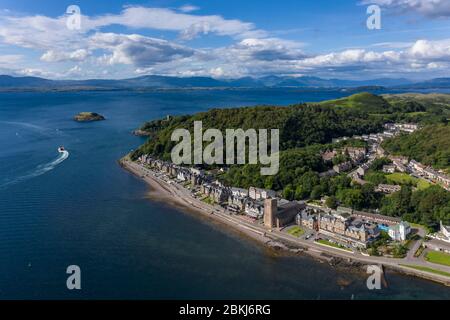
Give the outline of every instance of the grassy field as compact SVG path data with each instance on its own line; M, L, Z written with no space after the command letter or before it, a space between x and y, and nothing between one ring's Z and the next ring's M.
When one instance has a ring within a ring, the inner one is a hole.
M404 184L411 184L415 186L420 190L426 189L427 188L431 186L432 185L428 182L424 180L413 177L408 174L404 173L394 173L386 176L388 182L401 185Z
M293 236L298 237L302 236L305 232L303 229L297 226L293 226L295 227L290 228L288 231L289 234Z
M321 105L330 106L338 106L342 107L358 109L363 110L371 114L377 114L384 113L389 110L390 106L389 103L382 97L370 93L365 92L352 95L351 96L339 99L326 101L320 103Z
M321 244L333 247L344 250L351 252L353 252L353 251L344 246L334 243L333 243L329 241L324 239L320 239L320 240L315 241Z
M426 254L426 260L432 263L440 264L443 265L450 266L450 255L445 253L433 251L431 251Z
M425 230L426 234L434 233L433 232L433 230L427 226L415 223L408 222L412 228L418 229L421 228L424 230Z
M431 268L419 266L415 266L400 264L400 265L405 267L414 269L423 271L437 274L442 275L448 277L450 277L450 273L438 270L433 269Z

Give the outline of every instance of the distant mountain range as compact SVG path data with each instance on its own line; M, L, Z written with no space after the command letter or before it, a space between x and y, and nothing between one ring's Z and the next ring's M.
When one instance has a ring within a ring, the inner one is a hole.
M384 78L358 81L337 79L324 79L316 77L307 76L299 77L277 76L268 76L261 78L256 78L246 77L237 79L221 80L205 77L188 77L182 78L178 77L158 76L152 75L120 80L105 80L101 79L79 80L52 80L36 77L17 77L6 75L0 75L0 90L24 89L43 90L96 89L133 89L156 88L253 88L276 87L309 88L346 88L367 87L371 86L395 88L407 89L434 88L450 88L450 78L438 78L421 82L416 82L406 79L398 79Z

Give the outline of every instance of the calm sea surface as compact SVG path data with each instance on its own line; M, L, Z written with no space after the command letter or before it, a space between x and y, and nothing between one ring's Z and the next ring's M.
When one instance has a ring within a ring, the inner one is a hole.
M335 98L343 94L338 92L307 93L278 90L216 91L140 93L122 92L46 93L0 93L0 299L76 298L187 299L199 298L308 299L369 299L450 299L450 289L427 281L396 274L388 274L389 288L376 292L367 291L364 275L340 271L306 257L275 257L258 245L186 213L146 199L147 187L143 182L124 171L117 164L118 159L145 141L129 133L145 121L169 115L191 113L215 107L229 107L260 104L286 104ZM82 290L74 292L66 289L66 267L73 264L81 266ZM94 111L104 115L108 121L86 124L76 123L70 119L80 111ZM58 154L57 147L63 144L69 151L68 158ZM350 284L341 288L343 281Z

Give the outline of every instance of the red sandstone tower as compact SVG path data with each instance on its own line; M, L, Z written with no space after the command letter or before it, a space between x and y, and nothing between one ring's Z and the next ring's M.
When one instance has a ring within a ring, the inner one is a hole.
M267 228L271 229L276 226L277 204L277 199L272 199L270 198L265 200L264 205L264 224Z

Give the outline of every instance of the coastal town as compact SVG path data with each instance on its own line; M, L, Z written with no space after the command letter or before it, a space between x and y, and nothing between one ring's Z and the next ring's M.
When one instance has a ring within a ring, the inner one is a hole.
M359 211L342 206L330 208L325 205L325 199L318 201L291 201L283 198L282 194L276 191L253 187L246 189L224 185L217 177L224 169L205 170L201 168L180 166L143 154L137 161L122 160L122 164L131 171L152 183L157 183L170 192L171 195L180 199L188 206L240 229L253 234L267 242L294 244L313 253L323 253L360 261L394 267L403 271L449 284L450 268L444 265L433 263L427 259L428 252L450 253L450 227L441 223L441 230L436 233L429 232L426 227L409 223L399 218L387 216L374 212ZM365 184L364 177L366 170L375 159L388 157L393 163L383 166L383 171L391 173L398 172L410 175L434 184L438 184L449 191L449 177L442 173L420 164L415 160L402 157L388 155L380 145L384 139L403 133L411 133L419 128L415 124L385 124L385 132L350 138L363 140L368 143L368 148L358 147L346 147L340 150L329 150L321 154L324 162L331 161L340 154L345 154L349 160L337 165L321 175L347 174L356 183ZM401 190L399 185L378 185L376 191L389 194ZM342 138L334 142L350 139Z
M448 191L450 191L450 177L443 171L437 171L430 166L427 166L413 159L402 156L389 155L383 148L381 144L387 139L395 137L401 134L409 134L419 130L419 125L410 123L405 124L395 123L385 123L385 130L381 133L377 133L359 136L354 136L350 138L352 139L365 141L370 148L346 148L340 151L336 150L325 152L321 157L326 161L330 161L341 153L345 153L350 156L350 161L345 162L334 166L333 169L321 174L331 176L348 171L356 167L349 175L356 183L365 184L364 177L369 170L371 165L375 159L386 157L393 163L388 165L383 166L383 172L388 173L406 173L417 179L422 179L432 184L438 184ZM392 185L380 184L377 189L381 192L388 193L393 193L400 190L400 185ZM336 143L344 141L351 139L346 137L332 140Z

